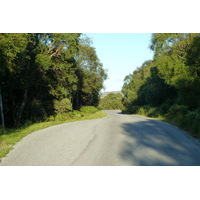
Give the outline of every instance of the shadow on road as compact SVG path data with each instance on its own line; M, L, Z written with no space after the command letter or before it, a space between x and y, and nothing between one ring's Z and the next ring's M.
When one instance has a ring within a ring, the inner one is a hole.
M138 121L131 123L126 123L122 124L122 127L126 136L128 136L126 141L124 141L120 155L124 160L131 162L132 165L147 166L171 166L176 165L180 166L182 165L189 166L193 166L200 165L200 161L199 157L200 153L200 147L197 145L181 132L176 128L165 123L158 121L149 119L142 121Z

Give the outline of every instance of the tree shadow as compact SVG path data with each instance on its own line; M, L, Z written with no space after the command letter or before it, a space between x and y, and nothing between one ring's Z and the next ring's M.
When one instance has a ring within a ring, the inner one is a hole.
M136 121L132 123L126 123L122 124L122 127L126 136L128 136L128 139L124 141L120 155L122 159L132 163L132 165L147 166L200 166L200 157L199 159L200 151L200 146L180 131L179 129L168 124L160 121L150 119L146 119L142 121Z

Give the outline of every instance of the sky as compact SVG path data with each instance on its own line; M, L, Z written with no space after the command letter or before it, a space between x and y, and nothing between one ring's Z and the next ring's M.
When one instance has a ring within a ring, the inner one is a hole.
M104 68L108 70L108 75L109 79L104 82L105 88L102 92L117 91L121 90L125 76L133 72L136 68L141 66L145 61L153 58L153 52L149 48L151 38L152 34L150 33L85 33L93 42L93 47L95 47L97 55Z

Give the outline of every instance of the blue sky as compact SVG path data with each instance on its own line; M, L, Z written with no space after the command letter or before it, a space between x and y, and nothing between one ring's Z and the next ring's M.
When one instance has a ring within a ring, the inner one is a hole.
M125 76L133 72L136 68L141 66L145 61L153 58L153 52L149 48L151 38L152 34L150 33L86 33L87 36L92 39L93 45L95 48L98 56L100 60L104 67L104 68L108 69L108 73L109 79L105 81L104 85L106 87L105 91L116 91L121 90Z

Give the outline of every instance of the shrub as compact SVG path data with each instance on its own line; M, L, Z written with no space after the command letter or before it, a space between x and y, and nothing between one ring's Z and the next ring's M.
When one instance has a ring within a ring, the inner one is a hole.
M182 118L188 113L188 109L187 106L175 104L171 106L169 110L168 114L171 118L171 115L173 117L174 116L178 116L176 117Z
M159 115L158 109L156 108L149 108L147 114L148 117L158 117Z
M91 106L85 106L81 108L80 111L84 113L88 113L92 114L97 112L99 110L95 107Z
M144 107L140 107L137 113L137 114L142 115L146 115L145 108Z
M69 113L69 116L72 118L77 118L81 117L81 112L76 110L74 110L74 111Z
M50 117L49 115L48 121L55 121L55 118L52 114Z
M65 121L65 119L64 115L60 114L58 114L57 116L56 114L55 121Z
M159 112L161 115L166 114L169 110L171 106L171 105L167 103L163 103L163 104L159 106Z
M64 114L59 114L54 117L54 121L65 121L71 119L71 118L69 113L62 113Z
M121 93L109 93L109 94L100 100L98 108L101 110L114 110L118 109L122 110L123 109L122 100L123 97Z
M166 115L167 119L171 121L172 121L176 122L174 123L181 127L185 127L185 123L187 122L186 114L187 115L189 111L187 107L188 106L175 104L171 106L167 114Z
M198 110L191 111L187 113L186 117L186 121L185 126L186 124L187 128L190 128L197 133L200 134L200 123L199 125L200 119L200 109L196 109Z
M71 111L72 109L72 105L71 101L67 98L61 100L60 101L56 100L54 102L54 107L57 114L60 114Z
M137 114L140 108L139 106L130 106L125 110L123 111L126 113L133 114Z

